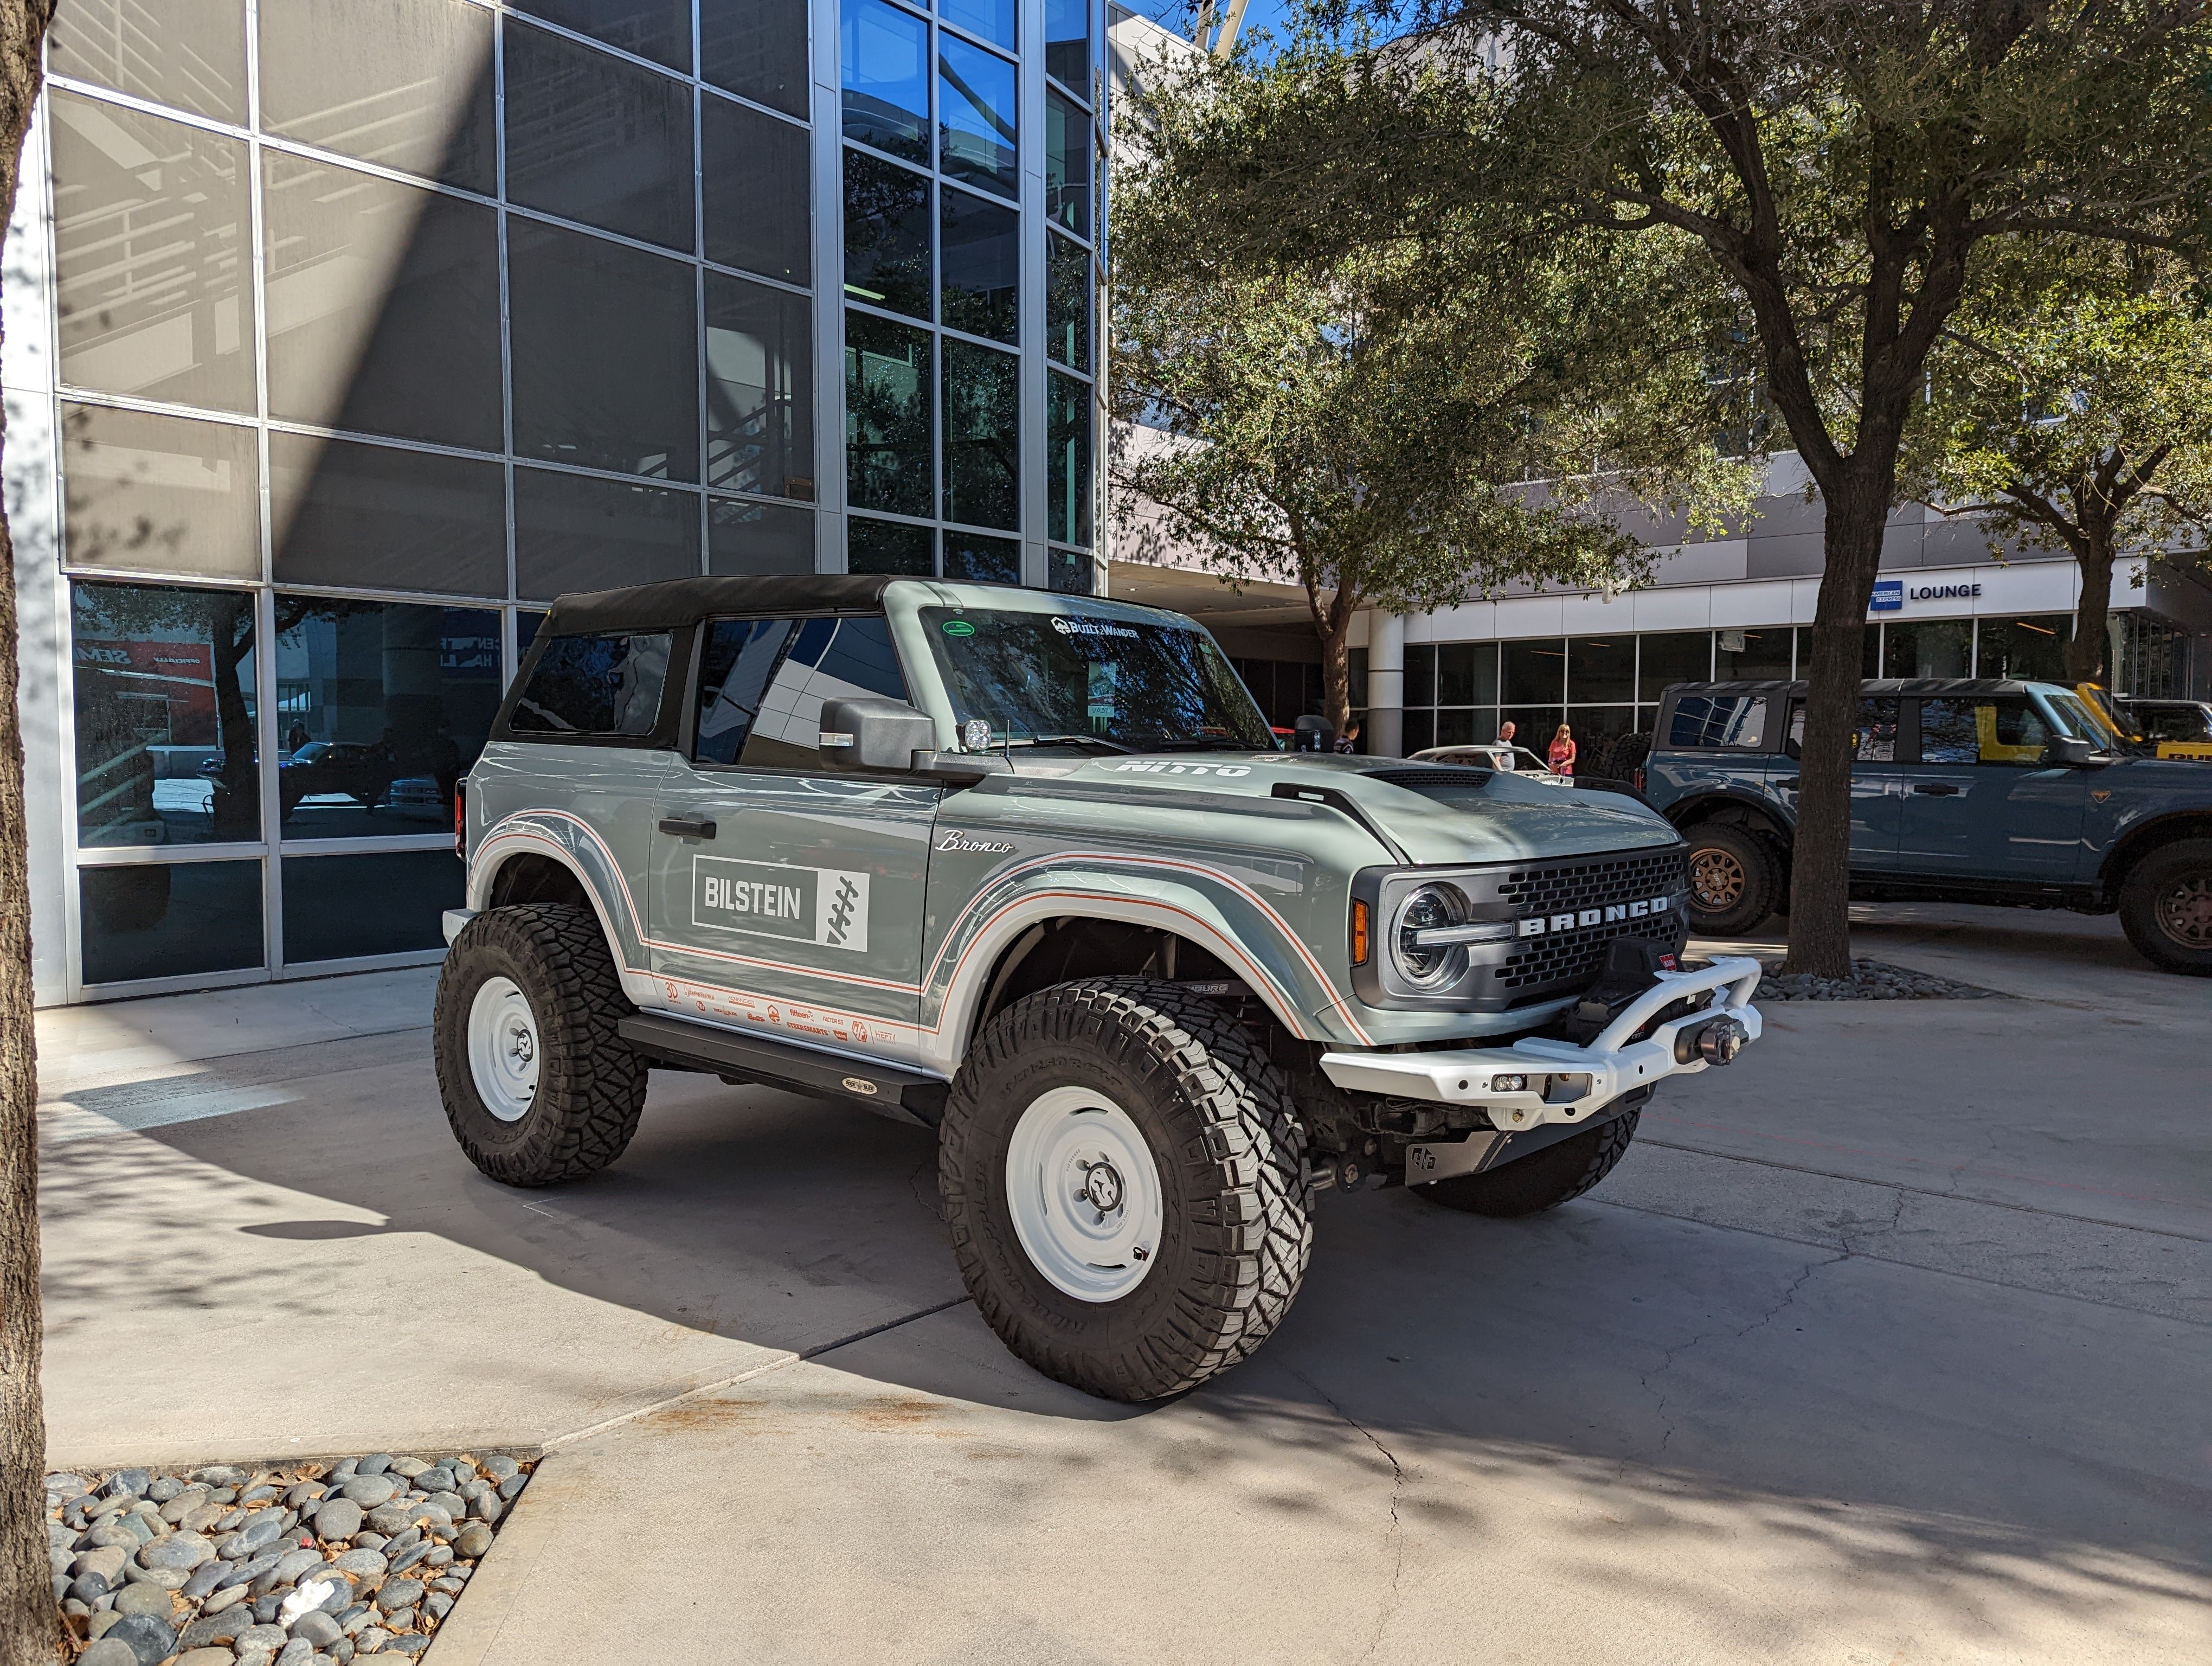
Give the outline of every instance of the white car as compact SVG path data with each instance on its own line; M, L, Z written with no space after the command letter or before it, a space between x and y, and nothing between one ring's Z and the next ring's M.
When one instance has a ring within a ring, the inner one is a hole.
M1503 740L1429 748L1412 754L1412 761L1475 766L1510 772L1546 784L1572 787L1572 777L1551 771L1546 763L1528 749Z

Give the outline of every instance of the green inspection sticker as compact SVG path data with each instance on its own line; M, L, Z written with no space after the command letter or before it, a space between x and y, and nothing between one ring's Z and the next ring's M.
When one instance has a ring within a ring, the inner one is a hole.
M969 637L975 634L975 628L973 623L963 619L954 618L945 622L941 628L945 635L957 637Z

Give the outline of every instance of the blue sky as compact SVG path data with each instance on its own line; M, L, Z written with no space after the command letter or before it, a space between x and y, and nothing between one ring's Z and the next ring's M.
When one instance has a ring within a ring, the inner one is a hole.
M1179 33L1188 28L1190 13L1187 0L1120 0L1127 9L1149 17ZM1272 28L1279 36L1284 33L1283 19L1289 7L1286 0L1249 0L1243 27L1246 36L1257 27Z

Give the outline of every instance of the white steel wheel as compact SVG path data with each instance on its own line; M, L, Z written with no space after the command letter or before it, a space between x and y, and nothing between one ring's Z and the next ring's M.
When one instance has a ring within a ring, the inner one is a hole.
M469 1013L467 1049L473 1085L487 1111L501 1122L518 1122L532 1109L538 1087L541 1050L536 1019L527 998L515 982L502 976L487 978L476 993Z
M1164 1192L1158 1164L1141 1131L1127 1113L1094 1090L1063 1085L1049 1090L1031 1103L1012 1131L1006 1158L1007 1201L1016 1234L1032 1264L1058 1289L1080 1300L1103 1304L1120 1299L1141 1284L1157 1257L1162 1236Z

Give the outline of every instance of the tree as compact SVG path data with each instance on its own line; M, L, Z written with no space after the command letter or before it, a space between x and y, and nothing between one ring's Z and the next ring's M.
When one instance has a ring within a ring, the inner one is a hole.
M1595 262L1588 246L1562 248L1510 218L1462 212L1384 246L1352 250L1334 260L1242 271L1209 229L1218 221L1208 181L1185 165L1220 108L1326 74L1350 73L1353 58L1327 42L1309 38L1294 58L1257 73L1206 60L1163 73L1121 135L1128 158L1115 198L1112 390L1121 429L1110 459L1123 538L1182 546L1233 582L1286 579L1302 588L1322 649L1326 718L1340 733L1351 718L1347 636L1361 607L1401 612L1444 607L1515 581L1612 590L1640 581L1653 560L1606 512L1636 498L1679 500L1705 525L1748 499L1750 475L1722 461L1709 436L1726 393L1705 374L1711 295L1686 289L1680 267L1661 261ZM1625 378L1607 376L1630 356L1597 344L1630 332L1657 346Z
M1947 332L1929 378L1929 410L1910 429L1902 467L1912 495L1950 514L1978 517L1996 536L2068 550L2082 575L2066 672L2075 682L2110 682L2108 617L2115 562L2125 547L2165 547L2166 562L2203 564L2204 530L2212 515L2212 322L2186 269L2154 253L2068 240L2008 250L1986 263Z
M0 508L0 1662L13 1666L52 1662L60 1645L45 1536L43 1410L40 1383L42 1344L37 1193L37 1083L24 789L24 757L18 703L18 641L12 541ZM15 201L23 139L40 84L42 40L52 11L52 0L0 0L0 204Z
M1655 237L1696 248L1738 300L1756 353L1760 395L1786 430L1826 502L1825 567L1813 629L1788 965L1829 976L1848 970L1849 781L1863 632L1907 428L1922 408L1931 361L1983 261L2007 240L2063 236L2198 255L2212 229L2204 205L2212 166L2212 20L2200 4L2152 0L1375 0L1382 18L1409 20L1412 36L1378 51L1368 75L1314 78L1301 92L1219 112L1186 165L1226 206L1218 234L1248 258L1309 259L1330 250L1386 244L1453 205L1510 203L1634 244Z

